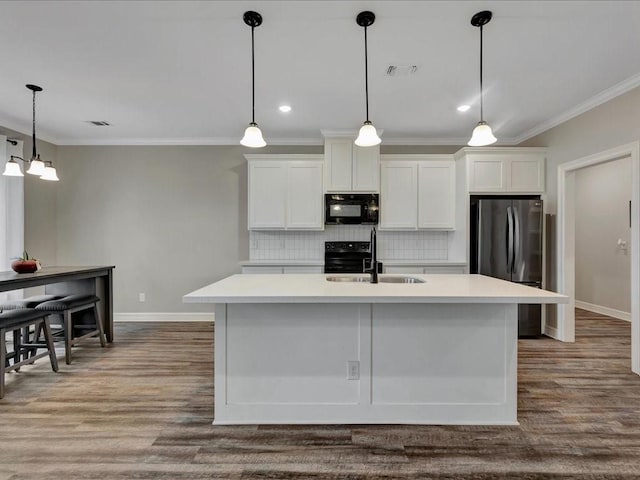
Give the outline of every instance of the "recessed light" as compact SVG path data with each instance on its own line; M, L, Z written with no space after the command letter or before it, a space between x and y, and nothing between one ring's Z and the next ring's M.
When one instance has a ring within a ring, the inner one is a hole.
M291 111L291 106L287 105L281 105L280 107L279 105L279 110L284 113L287 113Z
M461 105L457 107L457 110L460 112L465 112L469 110L470 109L470 105Z

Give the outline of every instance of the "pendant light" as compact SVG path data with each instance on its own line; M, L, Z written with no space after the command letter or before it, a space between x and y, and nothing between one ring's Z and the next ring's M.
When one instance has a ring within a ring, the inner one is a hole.
M472 26L479 27L480 31L480 120L473 131L472 136L468 143L469 146L486 146L495 143L497 140L492 131L491 127L484 121L483 114L483 26L487 24L492 18L492 11L482 11L475 14L470 21Z
M244 14L243 19L246 24L251 27L252 57L252 120L245 132L243 137L240 141L241 145L254 148L258 148L266 146L266 142L263 138L262 133L255 121L255 65L254 42L254 29L262 24L262 18L260 14L254 11L246 11Z
M36 127L35 118L35 101L36 93L42 91L42 88L36 85L27 84L26 88L32 91L32 155L30 161L26 161L21 157L12 155L6 164L3 175L8 176L23 176L19 166L16 160L20 160L26 164L29 164L28 174L37 175L43 180L54 181L58 181L57 173L51 161L46 161L41 160L40 156L37 152Z
M356 21L358 25L364 28L365 52L365 86L366 108L366 120L361 128L360 128L358 136L355 141L355 145L363 147L374 146L380 144L381 140L377 133L376 129L369 119L368 85L368 61L367 38L367 27L371 26L375 20L375 13L368 11L364 11L357 14Z

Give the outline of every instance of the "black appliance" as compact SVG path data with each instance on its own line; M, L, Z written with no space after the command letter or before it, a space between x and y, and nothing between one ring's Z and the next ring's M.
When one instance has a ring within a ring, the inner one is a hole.
M330 225L334 225L345 224L349 225L358 224L377 224L379 211L379 194L357 194L345 193L343 194L325 194L325 224Z
M370 250L370 242L325 242L325 256L324 273L364 273L365 265L365 259L369 265L368 260L372 258ZM378 272L382 274L382 263L378 261Z
M542 288L542 237L543 203L539 196L471 196L470 205L470 272L494 277L538 288ZM518 329L519 337L541 336L541 305L533 304L521 304L518 308Z

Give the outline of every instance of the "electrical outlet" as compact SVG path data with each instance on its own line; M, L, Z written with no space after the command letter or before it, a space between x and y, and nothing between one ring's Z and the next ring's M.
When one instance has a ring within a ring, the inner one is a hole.
M139 293L139 302L144 302L146 301L146 297L145 293Z
M347 361L347 380L359 380L360 376L360 374L359 369L360 365L359 361Z

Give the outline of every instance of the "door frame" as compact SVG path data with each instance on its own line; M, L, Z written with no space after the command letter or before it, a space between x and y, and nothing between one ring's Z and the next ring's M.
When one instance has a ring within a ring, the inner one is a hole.
M631 328L631 368L634 373L640 374L640 220L640 142L636 141L559 165L557 170L558 178L558 221L557 250L558 254L557 283L559 292L569 296L569 304L558 305L557 332L553 337L566 342L575 342L575 172L579 169L623 158L630 157L632 168L631 217Z

